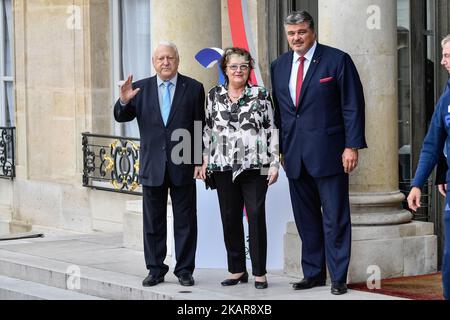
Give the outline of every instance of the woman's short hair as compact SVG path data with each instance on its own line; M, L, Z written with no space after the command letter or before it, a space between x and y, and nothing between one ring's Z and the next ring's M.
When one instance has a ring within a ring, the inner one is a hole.
M220 61L220 67L222 71L225 78L226 84L228 84L228 78L226 74L226 69L229 62L231 56L235 55L244 57L249 64L249 71L253 70L254 68L254 61L250 53L245 49L237 47L231 47L226 49L225 49ZM250 76L250 71L249 74Z

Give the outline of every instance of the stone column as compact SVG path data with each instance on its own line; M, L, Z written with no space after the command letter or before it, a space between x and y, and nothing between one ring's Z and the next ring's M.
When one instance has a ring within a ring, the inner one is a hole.
M180 61L179 72L194 78L203 83L206 91L217 83L218 77L217 68L205 69L195 60L195 55L202 49L208 47L222 47L221 42L221 0L186 0L182 1L174 0L168 0L164 1L151 1L151 40L153 49L161 41L165 40L174 42L178 48L180 56Z
M336 47L350 54L358 69L364 88L366 103L366 136L369 148L361 151L359 165L350 178L350 191L352 211L352 221L354 225L389 225L409 222L412 217L409 211L403 210L401 206L404 195L399 191L398 170L398 140L397 75L397 53L396 2L383 0L372 1L328 0L319 2L319 39L321 43Z

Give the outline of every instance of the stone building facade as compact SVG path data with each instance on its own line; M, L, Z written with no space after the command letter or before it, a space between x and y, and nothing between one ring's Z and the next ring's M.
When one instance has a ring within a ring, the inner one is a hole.
M112 106L117 94L117 81L124 77L116 69L123 51L117 50L123 42L123 20L115 18L116 10L124 14L123 0L13 0L14 125L16 129L16 175L14 180L0 180L0 231L4 233L34 230L49 233L123 232L128 201L140 200L138 196L90 189L82 186L83 159L81 137L83 132L114 135L124 131L112 119ZM257 59L265 85L270 87L269 65L272 59L286 48L280 26L282 16L290 10L304 7L317 14L319 42L345 50L353 57L361 76L366 96L366 132L369 149L362 151L359 168L351 176L352 221L354 225L353 254L350 276L352 281L363 281L367 276L367 267L374 265L380 266L384 277L429 273L437 270L439 247L433 221L414 221L412 215L401 206L405 195L399 189L398 8L402 1L380 0L343 0L291 1L244 0L253 33ZM192 59L198 51L207 47L225 48L232 45L229 25L227 0L132 0L148 9L149 52L160 40L171 40L178 45L181 59L180 72L198 78L207 89L217 82L217 72L213 69L205 69ZM299 238L292 222L287 225L284 241L284 268L287 273L300 273ZM438 39L449 32L449 25L444 22L450 11L446 1L437 1L431 10L428 1L423 1L425 12L434 17L434 56L439 57ZM411 0L408 13L412 32L418 3ZM442 89L444 77L436 65L433 80ZM411 69L412 78L424 77L424 70ZM411 32L408 39L421 43Z

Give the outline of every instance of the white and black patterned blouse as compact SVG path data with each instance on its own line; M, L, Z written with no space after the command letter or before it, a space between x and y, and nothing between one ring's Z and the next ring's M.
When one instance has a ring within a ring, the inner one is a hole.
M206 111L206 123L203 134L204 150L203 154L209 156L208 169L215 171L223 171L232 170L233 181L243 171L249 169L259 169L273 167L279 168L279 140L278 131L275 126L273 104L269 93L264 87L247 85L237 102L233 103L229 97L227 88L222 85L213 87L208 93Z

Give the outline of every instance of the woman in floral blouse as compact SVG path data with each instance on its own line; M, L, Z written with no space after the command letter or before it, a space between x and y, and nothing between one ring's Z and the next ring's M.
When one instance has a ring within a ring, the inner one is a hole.
M207 169L212 171L217 189L228 261L228 269L231 275L220 284L227 286L248 282L248 274L246 270L246 260L243 221L244 206L248 217L250 254L252 265L252 272L255 277L255 287L259 289L267 288L266 270L267 240L265 213L265 200L268 186L276 182L278 177L279 159L278 147L279 142L278 133L274 124L273 107L269 93L264 87L249 85L249 78L254 62L249 52L240 48L230 48L223 53L221 67L226 79L226 84L211 88L207 97L206 120L203 137L204 145L204 163L201 178L205 178Z

